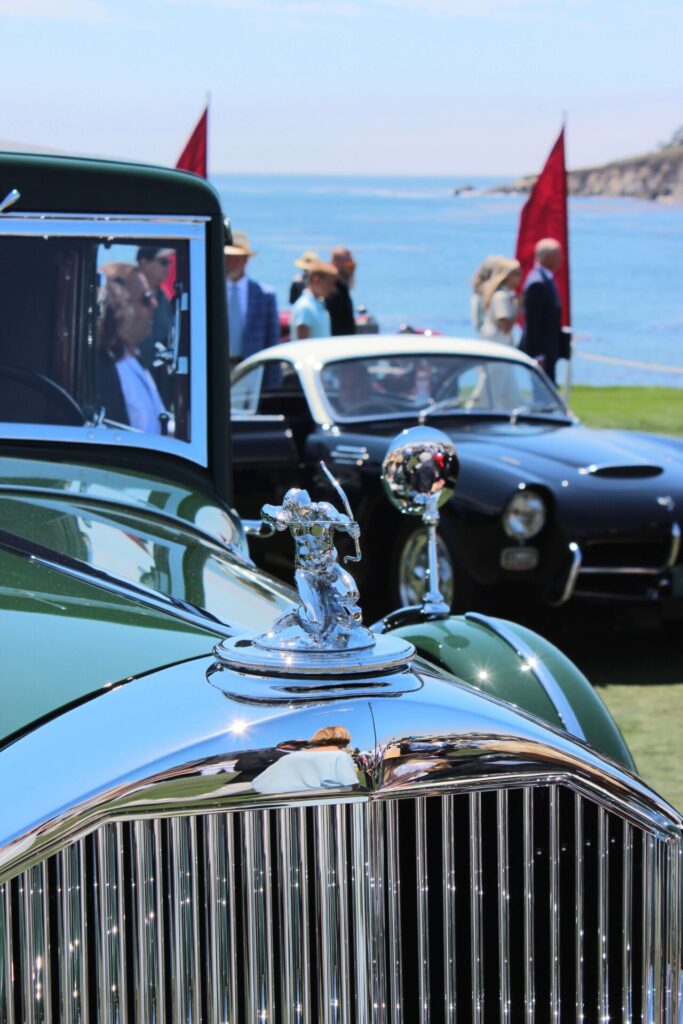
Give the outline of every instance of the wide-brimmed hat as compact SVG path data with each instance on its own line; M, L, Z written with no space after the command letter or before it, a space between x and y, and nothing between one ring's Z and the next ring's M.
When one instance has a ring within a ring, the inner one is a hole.
M489 278L484 284L481 291L483 308L488 308L493 294L512 272L521 270L521 265L518 260L510 258L501 258L496 264Z
M317 259L308 265L306 268L309 277L315 273L328 275L334 277L338 277L338 270L333 264Z
M294 266L304 270L309 270L311 264L319 261L319 257L317 253L313 251L305 251L300 257L294 260Z
M247 235L243 232L235 230L232 234L232 244L224 245L224 255L230 255L251 257L256 255L255 251L251 249Z

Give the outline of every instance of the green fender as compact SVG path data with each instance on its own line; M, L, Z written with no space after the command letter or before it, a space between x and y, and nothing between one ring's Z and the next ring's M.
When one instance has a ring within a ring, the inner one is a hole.
M564 702L569 705L588 743L632 771L637 771L632 756L613 718L583 673L555 646L533 631L511 621L490 617L453 616L447 619L404 625L391 631L411 641L423 657L440 666L471 686L531 713L556 727L570 731L557 708ZM541 680L546 670L552 677L552 684L562 692L550 692ZM523 650L532 652L537 666L531 665L515 646L518 641ZM534 670L538 665L543 671Z

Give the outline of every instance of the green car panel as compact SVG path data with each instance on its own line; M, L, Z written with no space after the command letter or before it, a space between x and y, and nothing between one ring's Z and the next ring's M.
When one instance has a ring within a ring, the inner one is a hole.
M404 626L394 631L411 641L422 655L473 687L533 714L559 729L565 727L554 704L534 673L526 667L512 647L505 643L494 633L476 622L460 616L444 620ZM632 771L637 770L633 759L617 726L607 709L585 676L558 648L533 631L516 623L498 620L528 646L552 674L572 708L583 730L586 741Z

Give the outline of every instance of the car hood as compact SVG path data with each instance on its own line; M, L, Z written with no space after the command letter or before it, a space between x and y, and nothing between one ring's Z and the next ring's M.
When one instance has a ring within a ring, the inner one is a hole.
M506 423L477 423L465 428L451 426L447 432L456 445L461 461L463 473L461 484L465 486L470 467L488 471L510 483L537 482L556 489L569 486L594 492L603 488L612 490L615 482L625 486L631 485L641 493L651 490L661 494L662 488L680 490L683 479L683 447L677 446L676 440L651 435L614 430L595 430L578 424L558 426L553 424Z
M0 598L3 608L3 671L0 675L0 740L5 740L68 705L163 666L210 653L216 639L242 631L266 628L292 601L291 589L255 570L233 542L239 528L225 510L195 493L141 477L78 465L58 466L0 459ZM225 536L217 535L222 522Z

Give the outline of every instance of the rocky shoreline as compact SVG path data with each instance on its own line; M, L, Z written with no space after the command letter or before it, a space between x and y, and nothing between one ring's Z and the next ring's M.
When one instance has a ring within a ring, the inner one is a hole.
M568 186L570 195L581 196L622 197L675 202L683 202L683 145L665 147L655 152L636 157L613 161L603 165L575 170L568 173ZM511 183L490 189L491 193L528 193L536 180L536 176L525 176Z

